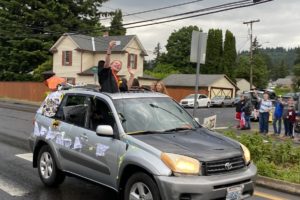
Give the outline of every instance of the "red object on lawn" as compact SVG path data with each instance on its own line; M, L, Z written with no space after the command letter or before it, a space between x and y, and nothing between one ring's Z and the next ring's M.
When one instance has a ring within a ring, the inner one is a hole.
M66 83L66 80L63 78L57 76L54 76L50 77L50 78L46 80L46 83L49 89L52 90L57 90L57 85L64 83Z

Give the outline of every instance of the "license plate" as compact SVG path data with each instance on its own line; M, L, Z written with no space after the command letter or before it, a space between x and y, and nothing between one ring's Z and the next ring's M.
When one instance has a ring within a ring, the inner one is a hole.
M243 186L233 186L235 187L231 187L227 189L227 191L226 200L241 200L243 190Z

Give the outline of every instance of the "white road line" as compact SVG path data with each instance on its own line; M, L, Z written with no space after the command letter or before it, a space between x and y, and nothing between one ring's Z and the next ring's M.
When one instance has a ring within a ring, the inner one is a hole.
M30 192L28 191L24 188L0 176L0 190L1 190L7 193L11 196L18 197L24 196L26 194Z
M32 162L33 160L33 154L31 153L27 153L23 154L20 154L14 155L25 160Z

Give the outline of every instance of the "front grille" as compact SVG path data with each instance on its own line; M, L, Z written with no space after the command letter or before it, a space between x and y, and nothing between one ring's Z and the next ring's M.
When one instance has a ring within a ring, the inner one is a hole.
M237 157L235 157L221 160L205 162L202 162L203 171L204 175L210 176L209 175L221 174L230 172L241 169L245 167L245 163L243 157L241 156Z
M186 101L182 101L182 104L188 104L188 102Z

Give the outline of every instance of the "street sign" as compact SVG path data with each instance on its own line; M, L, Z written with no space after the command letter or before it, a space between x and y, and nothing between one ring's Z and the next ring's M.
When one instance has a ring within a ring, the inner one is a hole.
M208 37L207 33L200 32L198 31L193 31L192 35L191 50L190 58L190 62L197 63L198 59L198 55L200 55L200 62L201 64L205 64L206 55L207 37Z
M196 76L194 102L193 117L195 117L195 115L197 107L197 99L199 91L199 80L200 68L200 64L205 64L206 53L207 39L208 36L207 33L205 33L197 31L193 31L192 33L191 50L190 61L196 63L197 63Z

